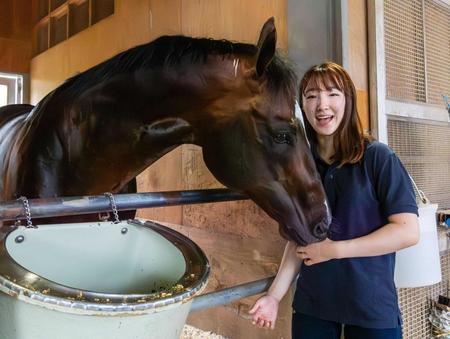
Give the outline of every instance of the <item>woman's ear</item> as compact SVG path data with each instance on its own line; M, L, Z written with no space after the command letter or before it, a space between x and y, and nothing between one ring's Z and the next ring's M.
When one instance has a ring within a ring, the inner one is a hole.
M257 45L258 48L256 66L256 71L258 76L261 76L269 65L273 58L275 54L276 46L276 30L273 16L266 21L261 30L260 36Z

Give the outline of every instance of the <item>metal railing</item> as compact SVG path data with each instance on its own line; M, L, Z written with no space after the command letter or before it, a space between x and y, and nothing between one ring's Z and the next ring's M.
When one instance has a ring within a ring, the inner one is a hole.
M114 197L116 204L118 210L131 210L143 208L165 207L179 205L219 202L249 199L245 195L228 189L209 189L205 190L176 191L140 193L128 194L115 194ZM33 219L37 218L85 214L111 211L110 199L105 195L97 195L95 196L83 196L31 199L28 200L31 214ZM6 221L26 219L26 215L24 211L22 200L8 201L0 202L0 221Z

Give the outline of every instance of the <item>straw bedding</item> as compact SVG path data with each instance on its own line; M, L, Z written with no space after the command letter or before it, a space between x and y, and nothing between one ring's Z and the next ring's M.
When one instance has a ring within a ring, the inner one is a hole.
M182 333L180 339L227 339L227 338L209 331L203 331L197 328L187 325L185 325Z

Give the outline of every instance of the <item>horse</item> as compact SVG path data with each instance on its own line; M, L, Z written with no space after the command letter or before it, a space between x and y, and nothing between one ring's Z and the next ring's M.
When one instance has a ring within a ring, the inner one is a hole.
M60 86L48 94L34 107L30 105L11 105L0 108L0 200L11 200L19 197L38 198L61 196L95 195L105 192L135 191L135 177L159 158L181 144L189 143L201 146L205 163L214 176L224 185L246 194L271 217L278 221L281 235L302 245L325 239L330 221L330 215L324 191L309 150L304 130L294 112L298 80L288 61L276 49L276 30L273 17L263 25L257 45L230 41L180 36L162 36L151 42L127 50L67 80ZM85 216L73 216L71 220Z

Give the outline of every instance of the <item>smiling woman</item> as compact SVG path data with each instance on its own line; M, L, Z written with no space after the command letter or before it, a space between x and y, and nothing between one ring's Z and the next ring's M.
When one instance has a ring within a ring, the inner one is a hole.
M402 337L401 320L393 278L395 259L395 251L415 244L418 240L417 204L409 177L393 150L363 134L356 107L356 90L348 74L339 64L325 63L311 68L305 75L300 84L300 101L303 111L306 131L310 140L314 161L323 183L333 217L325 240L304 246L297 246L291 242L287 244L277 275L267 294L257 301L251 311L254 323L261 327L274 327L280 301L298 274L296 290L293 303L292 339L326 338L331 339L340 339L343 323L345 338L398 339ZM373 303L374 295L378 303Z

